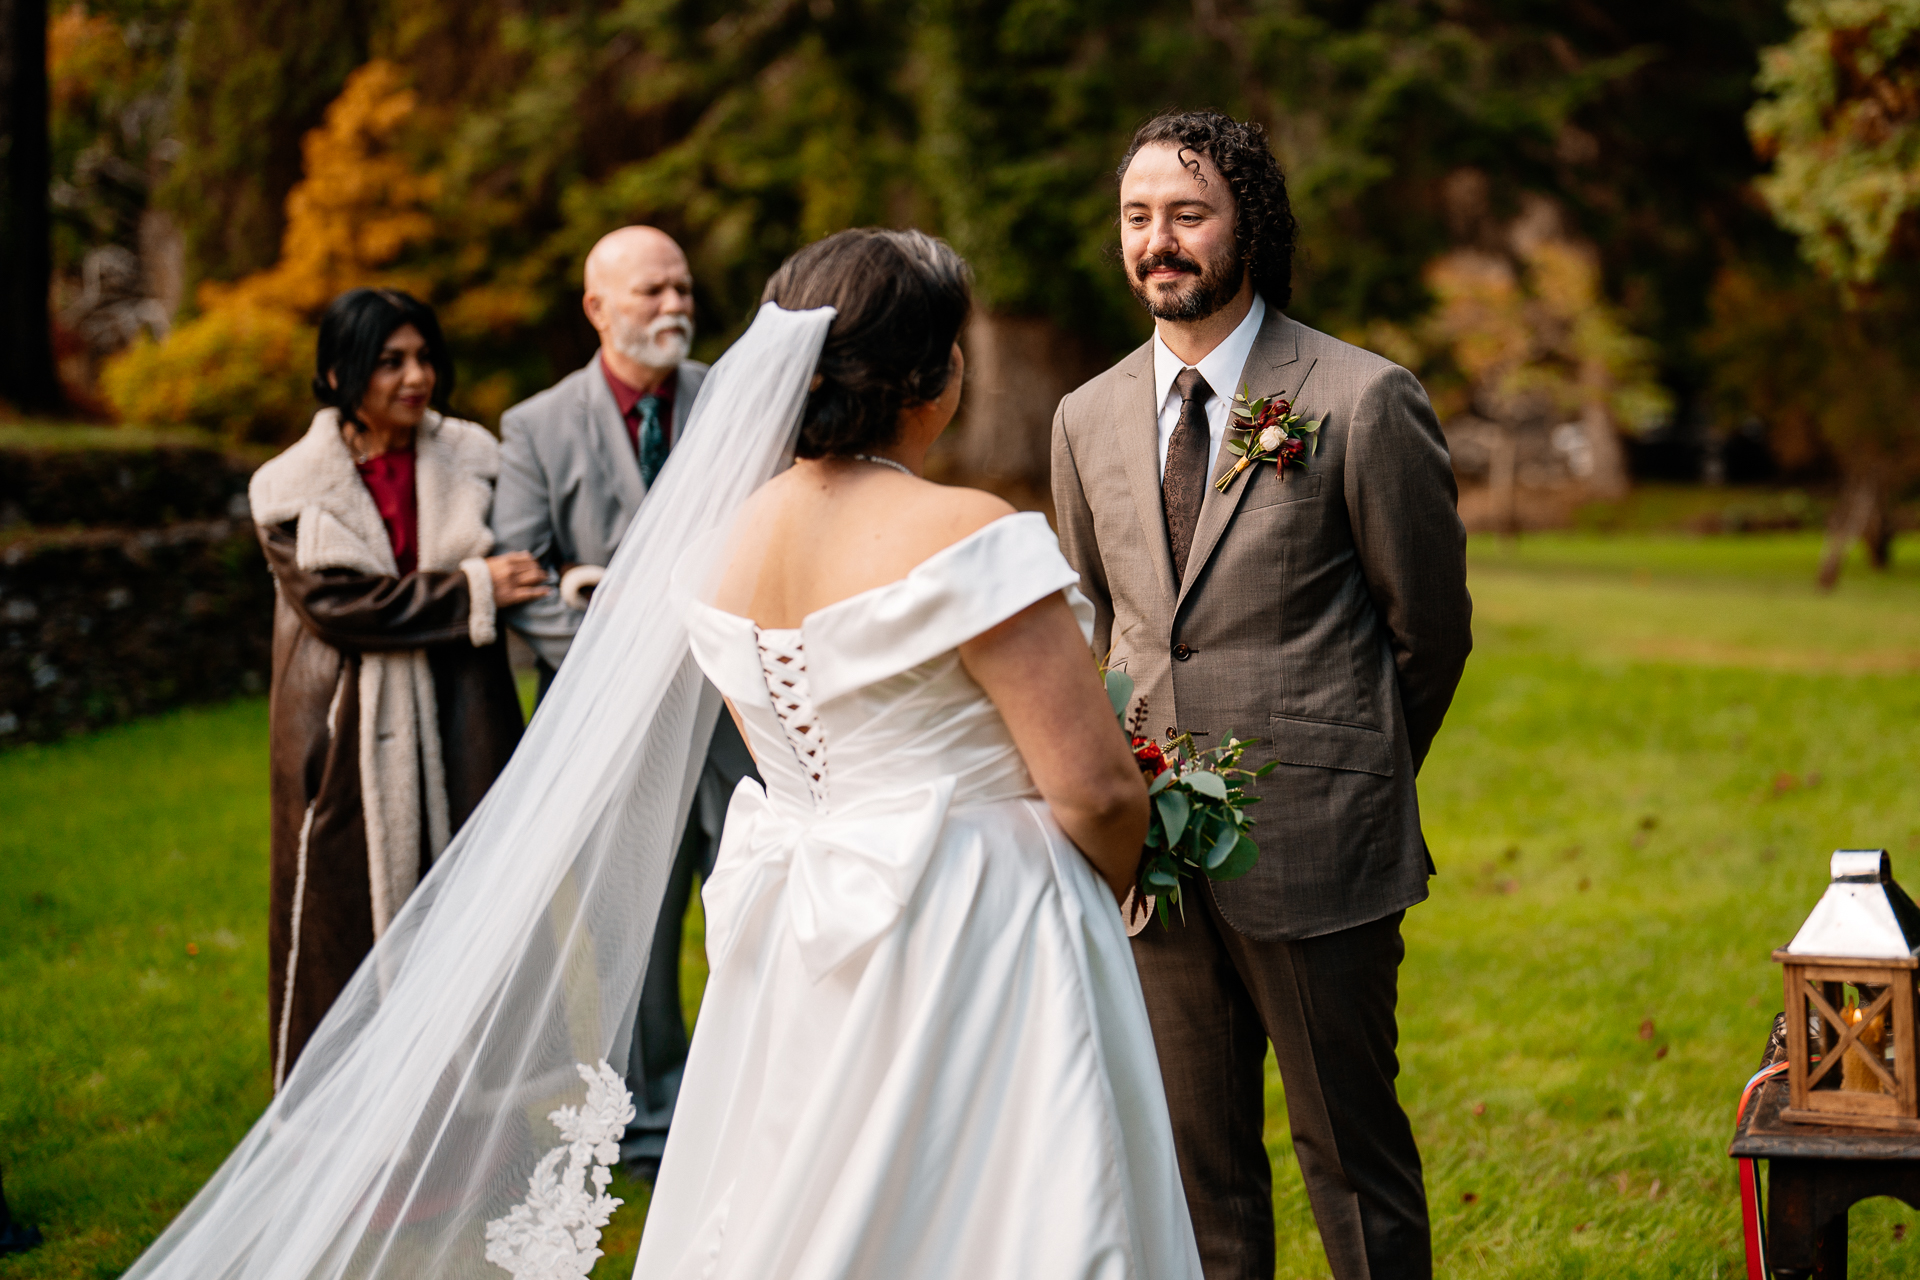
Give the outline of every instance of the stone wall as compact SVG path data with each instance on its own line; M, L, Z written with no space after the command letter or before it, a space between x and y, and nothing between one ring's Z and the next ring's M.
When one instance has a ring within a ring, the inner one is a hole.
M141 432L82 428L22 434L20 442L0 437L0 537L23 526L44 529L76 526L134 528L155 528L182 521L244 517L247 480L261 458L237 457L199 444L144 444ZM123 445L113 439L121 434L129 438Z
M198 444L143 444L134 432L64 431L0 441L0 745L49 740L188 703L263 691L269 674L273 585L246 509L245 484L256 459L233 457Z
M31 535L13 540L0 551L0 747L21 741L49 740L186 703L262 692L269 673L273 584L249 520L219 520L179 523L155 531L98 530Z

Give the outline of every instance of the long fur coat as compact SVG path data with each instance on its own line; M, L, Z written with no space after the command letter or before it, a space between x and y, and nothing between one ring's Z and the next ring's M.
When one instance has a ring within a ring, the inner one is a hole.
M328 409L320 412L305 437L255 472L248 495L276 585L271 731L273 795L272 1036L276 1086L359 962L492 782L518 740L522 723L484 559L493 545L488 519L498 464L498 443L478 425L430 413L415 435L420 567L400 577L381 516Z

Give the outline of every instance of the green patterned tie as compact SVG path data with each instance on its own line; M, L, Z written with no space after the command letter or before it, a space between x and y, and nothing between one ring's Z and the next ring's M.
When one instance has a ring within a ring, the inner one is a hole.
M640 414L639 441L639 464L644 484L651 487L669 452L669 445L661 411L662 402L659 396L649 395L641 398L636 406Z

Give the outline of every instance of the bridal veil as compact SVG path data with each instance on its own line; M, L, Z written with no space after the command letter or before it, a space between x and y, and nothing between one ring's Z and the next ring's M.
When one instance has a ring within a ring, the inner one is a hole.
M529 1180L544 1155L569 1140L548 1116L588 1093L577 1066L624 1056L659 903L718 703L690 656L685 624L668 602L669 576L686 547L729 522L745 498L786 464L833 310L787 311L769 303L709 374L685 432L627 533L564 664L518 750L482 804L404 906L313 1037L271 1105L209 1183L128 1273L129 1280L429 1280L506 1275L486 1258L485 1226L528 1198Z

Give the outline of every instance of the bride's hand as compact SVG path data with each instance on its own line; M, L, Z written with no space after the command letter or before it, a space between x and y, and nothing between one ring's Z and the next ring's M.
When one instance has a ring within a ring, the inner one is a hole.
M1054 594L961 646L960 655L968 671L987 693L1006 722L1036 784L1063 829L1095 866L1120 903L1132 888L1148 828L1149 804L1142 776L1101 684L1076 620L1063 595Z

